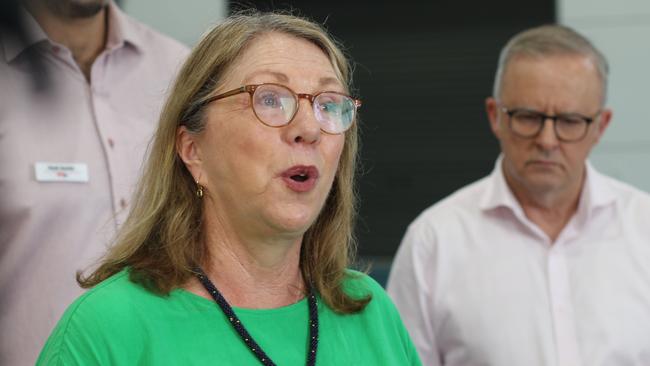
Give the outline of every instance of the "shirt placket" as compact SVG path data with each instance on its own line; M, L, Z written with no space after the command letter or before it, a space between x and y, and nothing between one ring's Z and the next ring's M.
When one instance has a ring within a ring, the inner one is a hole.
M119 142L116 138L116 133L110 107L108 90L106 90L105 75L109 55L109 51L104 51L95 61L91 70L91 83L89 86L90 95L92 100L93 113L105 158L108 171L110 194L115 219L114 223L116 227L121 223L117 220L121 213L127 206L125 194L119 190L116 184L119 175L121 175L119 158L116 150L119 148Z
M576 328L574 309L571 299L571 290L569 273L567 263L566 251L561 243L556 243L550 250L548 258L548 272L549 290L552 318L553 320L558 366L578 366L582 365L578 346Z

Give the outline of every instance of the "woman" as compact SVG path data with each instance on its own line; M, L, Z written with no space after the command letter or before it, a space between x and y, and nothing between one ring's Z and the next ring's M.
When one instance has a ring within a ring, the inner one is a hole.
M166 103L133 209L112 249L91 276L78 278L83 287L94 287L75 302L60 321L41 354L38 364L273 365L419 365L415 350L391 302L380 287L365 275L346 270L353 241L352 229L355 207L353 186L357 143L356 110L361 102L349 96L349 66L341 51L318 25L290 15L254 14L231 16L206 35L187 60Z

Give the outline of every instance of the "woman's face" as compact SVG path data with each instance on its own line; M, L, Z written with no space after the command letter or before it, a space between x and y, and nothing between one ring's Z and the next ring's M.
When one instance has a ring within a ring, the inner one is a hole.
M205 201L205 213L240 235L282 235L296 238L302 236L317 217L328 195L336 173L345 138L344 134L332 135L321 132L308 99L300 99L298 111L290 124L277 128L266 126L259 121L252 110L248 92L214 101L206 109L206 128L201 134L189 137L193 142L193 161L184 158L193 176L206 188ZM281 33L270 33L255 39L234 63L216 94L251 84L272 83L285 85L297 93L315 94L322 91L346 92L325 54L315 45L305 40Z

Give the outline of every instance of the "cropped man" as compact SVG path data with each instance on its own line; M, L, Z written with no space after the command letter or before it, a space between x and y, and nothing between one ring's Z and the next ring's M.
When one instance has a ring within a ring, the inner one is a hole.
M6 32L0 34L0 294L0 365L33 365L48 335L68 304L82 292L75 280L75 272L88 267L102 254L127 210L143 157L155 126L166 90L187 52L186 47L130 18L108 0L25 0L22 19L28 31L26 37L20 38ZM47 75L48 88L39 92L34 89L34 81L40 73ZM42 69L34 70L33 64L41 65ZM39 63L29 62L36 57Z

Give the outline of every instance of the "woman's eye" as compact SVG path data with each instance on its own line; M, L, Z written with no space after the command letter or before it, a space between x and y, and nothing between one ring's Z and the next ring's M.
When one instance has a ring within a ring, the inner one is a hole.
M327 112L332 112L337 110L338 109L338 105L336 103L332 102L325 102L320 105L322 111Z
M261 106L271 108L276 108L280 106L281 104L277 95L273 94L265 94L260 97L259 102Z

